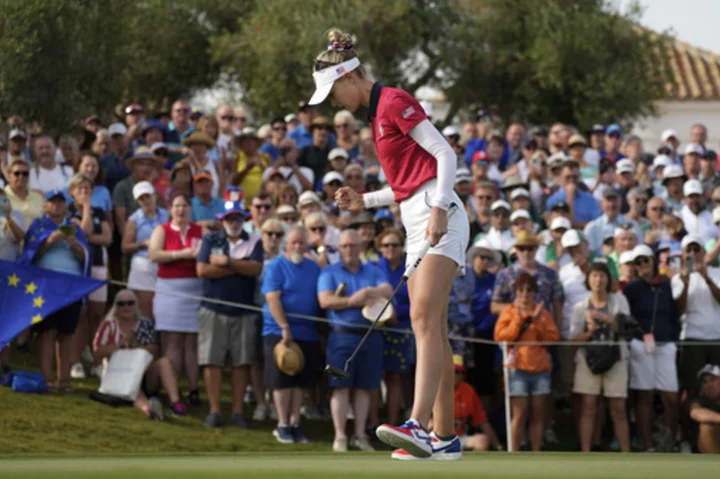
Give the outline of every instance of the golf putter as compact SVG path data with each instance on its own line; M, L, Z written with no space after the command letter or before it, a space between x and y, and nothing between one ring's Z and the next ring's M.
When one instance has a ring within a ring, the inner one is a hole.
M325 368L325 373L339 380L345 380L349 378L349 367L352 362L369 336L375 329L379 321L387 308L392 302L395 296L416 269L424 257L431 247L430 240L427 238L416 260L407 268L400 281L392 293L390 297L376 318L363 336L353 352L346 361L343 369L329 364ZM452 204L450 208L449 219L456 210L456 205Z

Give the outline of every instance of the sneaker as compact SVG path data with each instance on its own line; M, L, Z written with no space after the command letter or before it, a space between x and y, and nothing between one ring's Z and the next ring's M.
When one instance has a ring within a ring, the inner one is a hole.
M204 422L204 425L209 428L216 428L222 426L223 422L220 414L218 413L210 413Z
M86 374L83 366L82 363L78 362L74 363L71 367L70 375L72 379L84 379L86 378Z
M278 420L278 415L276 406L274 404L270 404L269 409L269 416L271 420L276 421Z
M379 440L393 447L403 449L417 457L426 458L432 456L431 436L416 420L412 419L399 426L394 426L387 424L383 424L377 428L376 433Z
M391 457L393 459L406 461L417 460L462 460L462 447L459 438L456 436L452 441L441 441L431 432L432 439L433 453L429 458L420 458L414 456L403 449L397 449L392 452Z
M354 448L364 452L374 452L375 450L369 442L367 437L360 438L352 437L350 446Z
M175 417L183 417L187 415L187 407L183 402L178 400L170 405L171 414Z
M231 423L236 427L240 429L248 429L249 427L247 422L244 418L242 414L243 413L233 413L231 419Z
M103 367L100 365L96 365L91 367L90 371L90 375L94 377L99 378L101 379L103 375Z
M347 452L348 450L348 442L346 437L342 437L344 438L338 438L334 439L332 447L333 452Z
M300 443L305 444L309 442L308 438L307 437L299 425L295 425L291 426L291 433L295 443Z
M276 438L278 442L285 444L290 444L294 443L294 438L290 426L277 426L273 432L273 436Z
M190 392L187 397L187 404L191 406L200 406L201 402L200 401L199 391L197 389L190 391Z
M81 355L81 359L86 362L88 363L92 363L95 361L94 356L90 347L91 346L87 346L82 350Z
M268 405L260 403L255 407L252 418L253 421L262 422L267 420L268 416Z
M157 397L153 397L149 399L149 417L154 420L163 421L164 417L163 407L161 401Z

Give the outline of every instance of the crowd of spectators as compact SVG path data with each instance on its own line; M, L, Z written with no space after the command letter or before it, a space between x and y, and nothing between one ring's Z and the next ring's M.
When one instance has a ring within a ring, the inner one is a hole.
M327 118L306 104L255 129L247 110L220 104L213 113L194 110L186 100L177 100L170 111L151 115L134 102L113 123L92 115L56 139L18 116L10 118L8 140L0 142L0 259L27 262L45 269L123 282L128 286L113 295L107 286L53 314L15 339L19 349L35 341L39 366L52 392L72 392L71 380L103 375L103 363L116 349L143 347L155 356L135 405L153 420L165 417L157 391L164 388L172 415L185 416L188 407L208 405L207 428L225 425L220 399L224 367L231 366L232 408L229 424L242 429L270 418L278 422L273 434L280 443L307 442L300 418L333 421L333 451L372 450L372 432L384 412L391 423L400 423L412 402L415 353L407 288L400 289L393 302L393 316L365 343L345 380L323 378L324 363L342 367L369 324L362 309L390 296L405 270L404 235L398 206L357 213L339 211L333 195L343 185L362 193L383 187L385 178L373 146L373 132L348 110ZM467 449L503 448L489 420L503 405L503 393L510 396L512 423L508 434L516 448L540 450L559 440L553 416L560 410L571 411L581 450L691 451L698 441L700 450L718 452L720 351L720 178L717 155L707 143L707 127L694 124L684 145L677 130L663 131L657 149L645 149L642 140L616 125L595 125L587 132L559 122L548 127L511 124L503 131L497 119L481 111L475 120L441 130L458 155L455 188L470 218L466 271L455 279L447 310L455 357L457 429ZM505 362L493 340L511 342ZM10 364L10 347L0 352L3 370ZM592 345L602 339L616 341L615 346ZM34 224L48 233L30 237ZM503 368L507 368L508 386L504 392ZM348 418L354 422L348 439Z

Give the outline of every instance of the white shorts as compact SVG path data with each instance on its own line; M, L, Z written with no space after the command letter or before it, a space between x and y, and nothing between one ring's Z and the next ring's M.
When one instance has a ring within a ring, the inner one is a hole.
M630 344L630 389L645 391L657 390L671 392L677 392L679 388L676 366L676 358L677 346L672 343L657 345L654 354L647 354L643 340L633 339Z
M128 279L128 288L137 291L154 291L156 284L158 267L157 264L150 261L148 257L137 255L132 257Z
M437 180L433 179L425 183L409 198L400 203L401 217L407 234L406 245L406 264L410 265L416 260L425 242L425 233L432 207L428 205L430 198L434 197ZM432 254L445 256L456 262L460 274L464 276L466 261L466 252L469 240L469 220L462 202L458 196L453 191L453 202L457 205L453 214L448 213L448 231L441 239L439 244L429 250L428 254ZM429 195L426 202L426 193Z
M89 301L94 302L99 302L103 303L107 301L108 291L107 283L101 287L93 291L88 297ZM105 281L107 280L107 266L91 266L91 277L97 279Z

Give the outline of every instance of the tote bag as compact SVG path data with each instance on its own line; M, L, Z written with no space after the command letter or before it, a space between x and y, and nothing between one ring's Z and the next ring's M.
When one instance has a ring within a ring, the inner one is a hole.
M99 392L108 395L131 401L135 401L138 395L144 374L153 359L152 355L147 350L140 348L135 349L123 349L115 351L111 356L109 360L100 385Z

